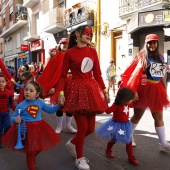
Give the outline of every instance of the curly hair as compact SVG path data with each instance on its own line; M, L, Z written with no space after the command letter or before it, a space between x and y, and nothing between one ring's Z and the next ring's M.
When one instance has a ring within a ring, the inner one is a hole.
M122 106L123 105L129 101L134 99L135 95L135 93L130 89L126 87L124 87L120 89L117 93L115 100L115 104Z

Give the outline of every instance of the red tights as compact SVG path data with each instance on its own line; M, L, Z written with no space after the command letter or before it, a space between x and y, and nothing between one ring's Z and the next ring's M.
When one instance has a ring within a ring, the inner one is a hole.
M85 137L92 133L94 131L95 125L95 116L77 115L79 114L75 115L74 116L77 126L77 131L76 135L72 140L71 142L76 146L77 159L83 157L83 151L84 141Z
M130 159L134 156L133 151L132 142L128 143L130 144L126 144L126 149L129 160ZM111 151L111 150L113 146L116 142L110 142L110 140L107 144L107 149L105 150Z
M35 170L35 157L41 152L39 151L34 151L30 152L26 152L26 157L27 165L29 169L30 170Z

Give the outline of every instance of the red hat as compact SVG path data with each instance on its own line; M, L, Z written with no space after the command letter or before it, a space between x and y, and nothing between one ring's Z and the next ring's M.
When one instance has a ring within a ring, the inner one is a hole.
M65 43L68 42L68 38L61 38L61 41L60 39L59 44Z
M50 54L53 50L57 51L56 48L51 48L48 53Z
M156 40L157 42L159 40L158 36L155 34L150 34L146 36L145 40L146 44L147 42Z

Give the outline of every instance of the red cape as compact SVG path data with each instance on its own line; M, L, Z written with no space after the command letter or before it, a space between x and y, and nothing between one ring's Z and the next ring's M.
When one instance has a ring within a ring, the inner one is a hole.
M50 89L56 85L59 79L62 67L64 54L60 52L56 52L58 53L51 59L50 60L47 65L43 71L41 75L36 81L42 85L44 94L47 95Z
M120 87L120 88L124 87L128 87L129 88L135 92L137 91L137 88L139 84L144 70L145 64L143 60L142 59L142 54L141 52L135 56L133 60L121 76L122 80Z

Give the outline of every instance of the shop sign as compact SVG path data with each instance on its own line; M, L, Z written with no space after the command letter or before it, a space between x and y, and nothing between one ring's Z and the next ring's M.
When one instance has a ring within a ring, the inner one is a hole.
M138 27L138 14L134 15L130 20L129 22L128 20L127 27L127 33L131 33L137 29Z
M43 40L40 40L30 43L30 51L34 51L44 49L44 44Z
M23 51L28 51L28 45L24 44L21 44L20 48L22 52Z
M26 58L26 57L25 53L21 53L17 55L19 56L17 57L22 58Z
M139 13L139 27L147 26L160 25L164 25L170 22L170 10L161 10L157 11L152 11L143 13Z

